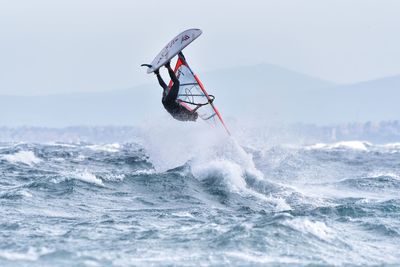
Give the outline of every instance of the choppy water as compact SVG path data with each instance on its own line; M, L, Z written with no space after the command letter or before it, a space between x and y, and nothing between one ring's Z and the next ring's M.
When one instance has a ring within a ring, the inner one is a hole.
M274 145L242 148L237 142L223 138L200 146L183 144L182 138L178 143L167 145L144 139L137 142L118 144L62 143L0 143L0 266L205 266L209 265L258 266L400 266L400 144L375 145L363 142L349 142L303 146Z

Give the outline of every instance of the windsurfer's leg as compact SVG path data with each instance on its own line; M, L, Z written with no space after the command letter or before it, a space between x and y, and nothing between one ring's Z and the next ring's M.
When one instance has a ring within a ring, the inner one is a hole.
M160 74L159 73L158 69L156 72L155 70L155 73L157 77L159 83L161 87L165 90L167 87L167 86L163 80Z
M180 83L179 82L175 74L170 65L170 62L167 62L167 64L165 64L165 66L168 70L168 72L170 76L170 77L174 84L176 83Z
M165 101L171 103L176 101L179 91L180 83L170 65L170 62L166 62L168 63L164 65L168 70L170 76L173 83L173 84L168 94L165 99Z

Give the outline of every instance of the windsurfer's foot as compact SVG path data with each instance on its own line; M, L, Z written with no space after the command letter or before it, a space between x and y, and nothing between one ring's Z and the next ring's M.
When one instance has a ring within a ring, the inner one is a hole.
M159 69L158 69L154 71L155 75L159 75Z
M169 69L171 68L170 63L170 61L168 61L165 65L166 68Z

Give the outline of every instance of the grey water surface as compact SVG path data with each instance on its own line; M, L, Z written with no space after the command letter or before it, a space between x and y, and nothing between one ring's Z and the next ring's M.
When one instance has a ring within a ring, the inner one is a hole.
M400 144L377 145L356 141L339 143L296 146L279 145L260 148L232 148L236 143L231 143L221 148L210 147L205 155L189 158L181 164L164 169L156 167L153 151L140 142L102 144L84 143L0 143L0 266L400 266Z

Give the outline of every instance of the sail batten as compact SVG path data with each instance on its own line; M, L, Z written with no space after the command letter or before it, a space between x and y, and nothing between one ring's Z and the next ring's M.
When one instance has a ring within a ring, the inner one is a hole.
M176 63L174 71L180 83L179 91L177 101L182 105L189 110L193 110L195 109L201 119L215 126L221 123L229 135L229 131L226 126L220 114L217 109L213 103L214 99L214 96L208 94L198 76L193 73L186 60L180 57L179 57ZM171 88L173 83L171 80L168 87Z

